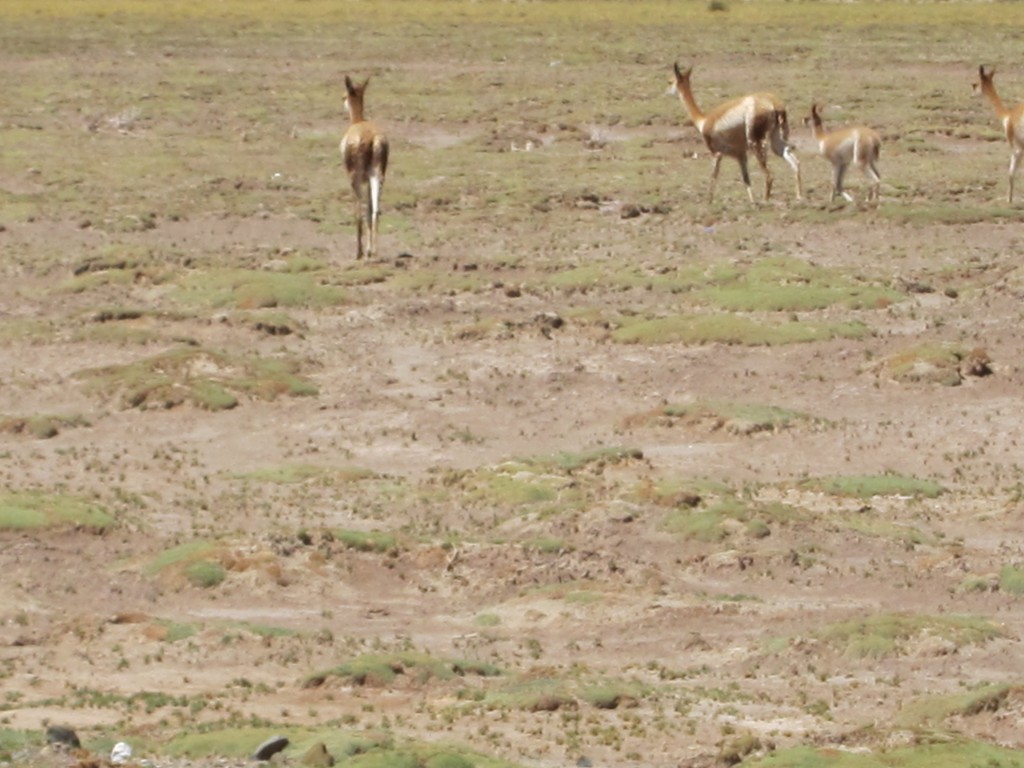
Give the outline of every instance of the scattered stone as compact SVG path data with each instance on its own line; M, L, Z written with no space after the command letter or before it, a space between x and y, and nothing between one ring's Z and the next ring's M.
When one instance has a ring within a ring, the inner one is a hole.
M728 550L721 552L715 553L707 557L705 561L706 567L710 570L744 570L753 564L753 558L749 555L736 550Z
M272 336L285 335L289 335L293 333L292 328L285 323L279 322L259 321L254 324L254 329Z
M760 432L767 431L773 429L772 425L761 421L739 418L734 418L724 422L723 426L726 432L739 436L750 436Z
M550 339L552 331L562 328L565 322L563 318L557 314L552 312L545 312L535 316L535 321L538 325L542 335Z
M303 689L313 689L321 687L326 681L328 677L324 674L314 674L304 681L301 687Z
M683 643L683 649L689 651L711 651L711 644L697 631L690 631Z
M624 204L620 210L620 217L623 219L630 219L640 217L642 213L641 208L635 204Z
M81 744L78 736L72 728L64 726L48 726L46 729L46 740L48 744L60 744L75 748L80 748Z
M971 350L964 358L961 364L961 371L963 375L967 375L979 377L987 376L992 374L991 360L986 350L979 347Z
M328 751L324 743L320 742L311 747L303 756L300 761L301 765L310 766L314 768L329 768L335 764L335 759Z
M148 622L152 619L147 613L127 611L116 613L108 619L109 623L117 625L126 624L135 624Z
M911 646L908 650L911 655L919 657L938 657L956 654L957 650L956 643L949 639L934 635L929 635L922 638Z
M572 699L556 694L547 694L541 696L529 709L533 712L550 712L557 711L564 708L570 708L575 709L575 703Z
M265 761L269 761L273 756L286 748L290 743L288 738L283 736L275 736L268 739L258 746L252 756L252 760Z
M124 742L119 742L113 747L110 758L110 762L115 765L122 765L128 762L132 756L132 749L130 745Z

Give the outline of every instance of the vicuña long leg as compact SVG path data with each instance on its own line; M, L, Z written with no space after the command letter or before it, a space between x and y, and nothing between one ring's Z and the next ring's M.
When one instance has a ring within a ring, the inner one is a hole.
M771 132L771 147L773 152L777 155L783 158L792 169L795 175L795 183L796 197L798 200L802 198L802 181L799 161L791 146L779 130Z
M709 204L713 202L717 178L719 173L722 156L719 152L714 155L713 168L709 188L708 200ZM749 192L749 181L747 181L748 187Z
M381 192L383 180L382 176L377 173L373 173L369 179L369 188L368 213L370 232L369 256L376 256L378 249L378 230L379 224Z
M832 203L837 195L841 196L848 201L852 201L852 197L843 189L843 183L846 171L848 167L846 163L836 163L833 168L833 192L829 202Z
M1014 180L1021 157L1024 150L1018 148L1013 151L1010 162L1009 171L1009 181L1008 202L1012 204L1014 193Z
M764 200L769 201L773 185L773 175L767 163L767 152L763 143L756 143L753 147L755 157L765 177L765 187ZM748 192L749 190L749 182L748 184ZM753 199L751 194L751 201Z
M363 187L362 183L357 177L353 177L352 183L352 187L355 197L355 219L357 230L357 260L362 258L364 252L363 247L364 221L364 210Z
M874 162L870 162L864 166L865 173L871 181L871 185L868 197L869 201L873 200L877 202L879 198L880 185L881 181L881 177Z

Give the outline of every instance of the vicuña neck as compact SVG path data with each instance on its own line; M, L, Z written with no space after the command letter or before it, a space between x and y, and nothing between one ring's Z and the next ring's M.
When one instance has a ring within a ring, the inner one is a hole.
M824 139L827 134L824 128L821 118L815 115L812 118L811 126L812 130L812 134L816 140L820 141L820 140Z
M687 82L677 89L680 97L692 121L700 127L704 119L704 114L700 109L695 100L688 82Z
M996 112L1001 116L1007 113L1007 110L1003 102L999 96L993 84L989 83L985 83L982 87L982 91L992 104Z

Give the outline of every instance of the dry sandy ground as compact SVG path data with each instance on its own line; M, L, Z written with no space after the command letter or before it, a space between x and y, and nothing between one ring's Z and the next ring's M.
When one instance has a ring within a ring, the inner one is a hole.
M43 441L12 434L4 438L5 481L13 488L56 487L110 501L112 492L146 499L105 536L70 530L2 534L3 653L9 727L32 729L49 719L82 728L168 724L167 710L73 705L75 688L123 695L153 690L292 725L352 717L364 728L395 718L399 735L435 738L437 712L455 703L449 683L304 689L303 676L338 663L355 649L406 644L441 656L492 659L525 675L590 674L657 684L666 677L684 680L611 714L580 704L584 717L622 729L620 740L586 736L570 750L558 735L568 726L552 713L457 718L441 733L513 759L553 765L584 754L593 760L669 764L716 753L728 733L749 731L780 744L841 738L867 725L884 734L909 700L983 682L1012 681L1019 666L1020 604L1010 593L961 589L969 575L997 582L999 569L1018 558L1021 407L1018 331L1021 275L1010 254L1017 235L1008 224L911 230L884 224L837 251L848 222L827 230L786 228L768 239L825 264L847 266L881 243L930 240L988 255L981 267L928 264L960 292L908 293L898 310L872 315L873 338L780 347L619 345L590 328L544 326L544 314L559 311L546 295L509 296L502 288L476 295L396 300L378 285L363 289L356 309L302 314L303 333L259 341L311 360L320 397L250 402L229 412L124 410L82 392L71 376L79 368L132 358L137 348L64 340L61 328L50 343L6 344L2 413L85 413L91 424ZM243 489L237 478L248 471L295 462L358 467L437 489L443 474L598 445L635 446L642 458L583 470L605 488L594 503L561 520L522 514L489 522L486 507L460 508L458 494L422 513L440 532L473 532L452 548L413 536L392 556L355 552L328 542L297 543L297 528L400 528L421 512L403 503L401 520L389 519L388 498L360 492L351 504L346 486ZM657 507L625 499L621 489L661 477L723 478L814 512L807 524L779 525L761 540L737 531L722 542L696 543L662 531ZM814 635L830 622L899 612L991 617L1004 637L962 648L925 630L882 659L847 657ZM892 382L871 363L923 336L982 345L993 361L994 374L952 387ZM703 399L775 404L827 419L829 424L750 434L704 422L629 419L659 406ZM250 560L213 591L146 575L146 558L194 532L223 534L235 557ZM938 479L949 491L935 499L843 499L795 489L799 478L889 472ZM75 313L40 296L42 280L5 283L4 314L71 319ZM196 223L203 234L261 243L301 231L301 224L270 221ZM928 532L925 543L909 546L896 537L862 535L832 520L845 511ZM223 318L177 322L173 334L217 346L254 333ZM89 232L24 224L2 233L8 247L59 236L70 251ZM1016 707L961 727L983 738L1016 744ZM503 318L503 330L474 336L453 332L483 312ZM199 634L171 644L162 635L160 620L194 624ZM511 543L532 536L558 536L563 550L538 553ZM253 625L293 628L300 635L277 637L224 628ZM624 237L618 218L592 214L587 222ZM501 623L483 630L474 620L480 613L497 614ZM565 594L586 589L599 597L573 603ZM667 714L692 726L652 727ZM768 652L765 641L786 637L785 651ZM914 279L916 264L903 262L900 279Z

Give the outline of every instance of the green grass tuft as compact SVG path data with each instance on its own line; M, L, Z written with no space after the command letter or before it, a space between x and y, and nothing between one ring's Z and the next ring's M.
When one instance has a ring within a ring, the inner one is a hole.
M185 567L190 563L203 558L215 549L215 543L205 540L195 540L168 549L162 552L149 563L144 570L146 575L154 576L169 568L176 567Z
M1008 565L1001 568L999 574L999 589L1010 594L1019 595L1024 594L1024 569Z
M212 588L223 582L226 576L226 572L223 566L219 563L203 559L199 559L185 567L184 573L189 582L199 588Z
M337 540L344 544L347 548L364 552L387 553L393 553L398 551L397 537L392 533L377 531L336 530L332 532Z

